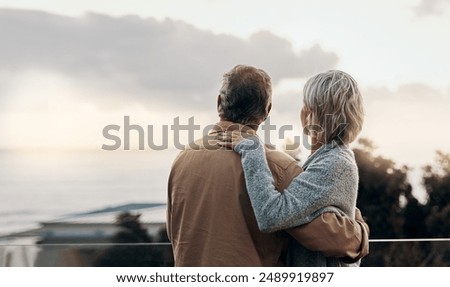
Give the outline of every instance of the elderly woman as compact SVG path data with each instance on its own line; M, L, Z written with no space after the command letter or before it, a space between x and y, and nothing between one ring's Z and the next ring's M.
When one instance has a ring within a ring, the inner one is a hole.
M325 212L335 212L355 218L358 181L358 171L353 152L348 146L357 136L361 130L363 121L363 110L362 99L355 80L349 75L341 71L333 70L316 75L309 80L304 87L304 106L301 111L301 119L305 134L310 135L312 145L311 154L303 165L304 171L293 180L287 189L278 193L273 185L273 179L266 160L263 145L257 137L243 138L240 133L225 136L222 145L234 148L236 152L240 154L249 194L259 227L261 231L270 232L286 229L308 223ZM319 253L310 251L297 244L289 247L289 265L294 266L345 266L346 264L337 258L326 257Z

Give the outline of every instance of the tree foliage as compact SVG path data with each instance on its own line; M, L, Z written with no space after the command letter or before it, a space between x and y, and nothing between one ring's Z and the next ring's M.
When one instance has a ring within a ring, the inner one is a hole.
M354 151L359 170L359 178L358 205L371 229L371 239L432 238L441 237L448 238L450 230L449 216L450 212L450 155L442 152L437 152L436 164L424 167L423 181L428 197L426 204L422 204L413 196L412 187L408 180L409 167L405 166L399 167L392 160L374 155L375 146L373 142L367 139L360 139ZM450 262L450 247L448 243L424 242L413 242L409 243L372 243L371 253L362 263L367 266L448 266Z
M139 220L140 214L132 214L128 212L124 212L117 216L116 225L120 226L120 231L112 237L112 242L117 244L107 249L95 260L94 265L96 266L109 267L134 267L157 266L167 266L172 264L171 251L164 250L159 246L153 246L148 244L154 241L152 237L148 235L147 231Z

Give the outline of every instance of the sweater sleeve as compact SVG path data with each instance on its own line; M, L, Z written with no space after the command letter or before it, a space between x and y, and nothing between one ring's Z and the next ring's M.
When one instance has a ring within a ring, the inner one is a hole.
M246 185L260 230L264 232L272 232L302 225L311 221L320 215L325 212L334 212L343 215L342 209L348 204L338 204L344 200L334 191L342 189L340 181L335 178L345 177L345 168L339 171L334 165L332 160L323 159L320 164L312 164L292 181L288 188L281 192L277 192L273 183L273 179L265 156L264 149L258 138L252 137L242 141L235 147L235 151L241 155L241 160L246 180Z

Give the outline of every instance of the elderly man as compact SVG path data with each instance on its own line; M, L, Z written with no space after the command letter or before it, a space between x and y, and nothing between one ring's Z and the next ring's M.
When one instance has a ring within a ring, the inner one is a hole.
M175 266L285 266L289 244L295 240L310 250L321 252L326 256L342 257L348 262L354 262L368 254L368 228L358 212L356 221L333 213L326 213L307 224L289 230L266 234L259 230L246 189L244 177L239 155L216 144L223 132L230 132L238 129L245 134L255 134L259 126L267 117L271 108L271 79L263 70L249 66L239 65L225 74L217 105L220 120L208 135L190 144L174 161L168 182L168 204L167 225L168 235L173 247ZM279 151L266 150L267 158L277 190L282 191L302 171L293 158Z

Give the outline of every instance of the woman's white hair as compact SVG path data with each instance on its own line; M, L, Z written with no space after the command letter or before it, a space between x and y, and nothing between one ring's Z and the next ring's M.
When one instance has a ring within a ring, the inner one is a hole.
M322 143L330 143L335 140L338 144L348 144L355 140L362 128L364 118L363 101L356 82L351 76L344 72L337 70L331 70L315 76L308 80L304 87L304 104L308 115L306 121L307 126L306 129L311 135L316 136L318 141Z

